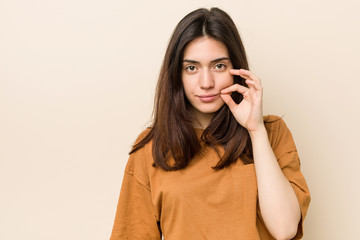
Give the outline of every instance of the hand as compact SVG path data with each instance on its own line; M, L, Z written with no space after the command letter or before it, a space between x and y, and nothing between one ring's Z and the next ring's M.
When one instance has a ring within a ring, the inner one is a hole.
M246 83L249 87L242 86L238 84L232 85L222 90L220 95L223 100L228 106L237 121L250 132L256 131L257 130L264 126L263 120L262 101L263 90L262 88L261 81L259 78L249 71L244 69L230 69L230 74L234 75L238 75L244 78ZM229 94L236 91L243 95L243 100L238 104L235 103Z

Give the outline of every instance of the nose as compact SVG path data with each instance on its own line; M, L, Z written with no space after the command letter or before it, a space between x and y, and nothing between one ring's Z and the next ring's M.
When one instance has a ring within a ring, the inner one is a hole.
M202 71L202 73L200 77L200 88L205 90L213 88L215 83L214 80L214 79L210 71L208 70L204 70L206 71Z

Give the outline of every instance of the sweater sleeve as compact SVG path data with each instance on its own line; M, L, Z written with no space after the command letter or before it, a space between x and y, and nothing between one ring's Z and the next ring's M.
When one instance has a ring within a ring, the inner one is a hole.
M145 239L150 240L157 240L161 239L161 234L159 224L152 201L150 184L149 183L146 165L146 157L141 148L136 153L131 154L127 163L120 192L113 228L110 240L141 240Z
M270 117L276 120L271 121L269 129L270 142L272 146L275 155L278 161L280 167L282 171L289 181L294 190L298 200L301 212L301 219L298 226L298 230L296 236L292 239L301 239L303 235L303 222L305 217L311 200L309 190L307 184L303 175L300 169L300 161L294 140L290 131L283 120L283 119L274 116Z

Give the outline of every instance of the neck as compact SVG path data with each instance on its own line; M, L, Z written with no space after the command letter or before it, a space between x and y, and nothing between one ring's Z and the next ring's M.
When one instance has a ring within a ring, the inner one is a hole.
M210 123L214 115L214 113L204 113L197 111L199 110L193 109L194 120L193 125L194 128L198 128L205 129Z

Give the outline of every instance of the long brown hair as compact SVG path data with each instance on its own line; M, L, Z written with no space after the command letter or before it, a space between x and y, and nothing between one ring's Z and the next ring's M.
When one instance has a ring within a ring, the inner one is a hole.
M133 146L130 154L136 151L152 140L152 150L154 165L168 171L181 169L186 167L194 156L200 151L202 147L192 123L193 119L191 111L191 105L185 95L181 76L184 50L189 43L199 37L208 36L223 43L227 48L234 69L248 69L248 64L244 48L235 24L227 13L217 8L205 9L201 8L186 15L177 25L173 33L167 48L157 84L152 125L151 129L147 136ZM216 113L209 125L202 134L201 139L204 143L217 151L219 155L218 147L222 146L224 151L217 165L213 167L216 171L229 166L240 158L246 164L253 162L251 143L248 131L236 121L225 103ZM232 97L236 103L242 102L242 95L234 92ZM239 76L234 76L234 82L246 86L244 79ZM170 165L169 161L172 157L174 164Z

